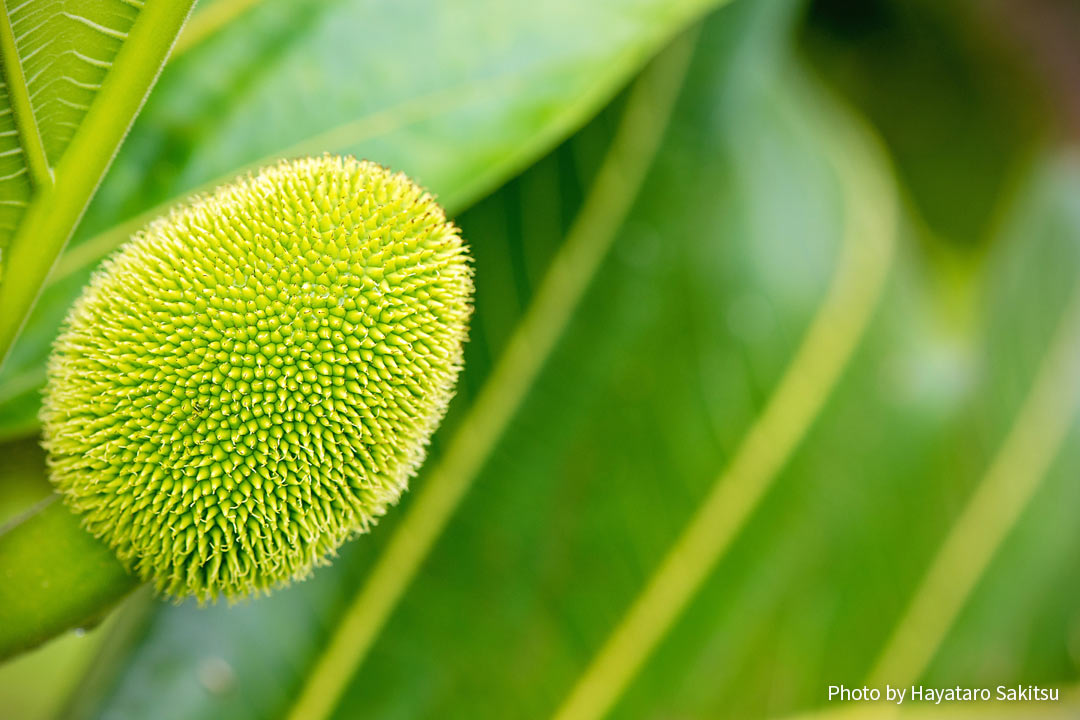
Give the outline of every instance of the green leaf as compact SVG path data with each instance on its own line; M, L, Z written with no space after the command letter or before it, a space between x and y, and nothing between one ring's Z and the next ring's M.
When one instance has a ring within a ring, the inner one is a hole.
M781 5L759 1L725 8L704 30L685 92L643 191L563 338L451 523L436 544L347 689L335 717L545 717L567 696L745 441L794 358L836 272L846 207L878 208L874 194L842 182L835 165L869 151L864 138L843 132L827 99L800 81L801 69L783 50L789 16ZM1080 277L1080 159L1038 162L1015 206L1005 208L987 261L969 269L977 302L962 325L938 301L914 218L909 218L882 300L844 373L763 499L613 706L613 717L770 717L821 706L827 684L862 685L962 510L1018 424ZM347 546L338 562L308 582L249 605L201 610L190 604L161 608L134 652L116 668L111 692L86 712L193 718L280 717L292 704L338 620L420 498L415 492L367 540ZM1038 459L1053 461L1013 530L1005 534L924 678L932 686L1068 681L1076 673L1067 647L1080 580L1072 570L1080 549L1075 513L1080 450L1074 426ZM477 260L478 307L465 387L437 439L436 457L447 452L579 208L620 108L617 104L553 154L460 219Z
M166 1L107 0L103 2L56 3L31 0L0 9L0 52L4 80L0 92L0 307L0 364L4 361L52 265L66 243L157 76L194 0Z
M192 192L213 187L242 171L283 157L327 152L355 154L406 172L437 193L446 207L456 213L505 181L584 123L673 35L720 0L604 0L599 2L507 3L483 0L453 5L427 0L387 3L376 0L329 0L300 4L285 0L266 0L191 47L167 69L68 251L59 263L23 337L0 373L0 437L10 437L33 430L45 357L65 313L100 260L170 204Z

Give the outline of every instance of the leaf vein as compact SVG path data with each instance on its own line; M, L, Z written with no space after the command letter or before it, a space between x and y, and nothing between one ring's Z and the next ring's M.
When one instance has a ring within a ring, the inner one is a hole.
M62 15L72 20L80 23L107 36L121 40L127 40L128 33L104 26L85 17L71 12L64 11Z

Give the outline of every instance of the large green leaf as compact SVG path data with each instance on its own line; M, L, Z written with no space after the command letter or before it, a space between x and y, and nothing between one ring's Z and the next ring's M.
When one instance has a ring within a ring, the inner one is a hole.
M335 717L537 717L551 714L574 687L761 416L834 279L847 210L881 203L869 190L885 168L875 164L854 191L836 168L867 153L866 138L850 135L782 49L790 16L783 5L757 1L723 10L706 28L680 107L641 196L553 357L348 688ZM1043 373L1044 359L1072 320L1066 311L1080 272L1080 161L1040 162L1002 228L986 266L975 267L977 302L962 325L941 304L911 222L877 313L847 369L764 499L613 707L615 717L765 717L821 706L828 684L862 685L968 499L1019 424L1030 434L1031 416L1021 412L1033 387L1060 380L1065 409L1074 401L1063 378ZM278 717L290 706L350 600L416 503L415 493L368 540L350 545L336 564L288 591L236 608L162 607L100 703L83 704L86 715L228 718ZM1014 531L973 537L994 560L972 588L925 677L928 684L1063 683L1075 673L1068 651L1080 530L1072 520L1079 455L1074 432L1030 456L1035 494ZM554 154L460 219L477 258L478 310L464 390L438 437L437 453L452 448L462 418L505 346L593 176L616 106ZM1055 425L1070 428L1070 413L1062 412Z
M30 0L0 7L0 61L3 81L0 85L0 334L0 364L4 360L53 263L67 241L161 69L194 1L150 0L146 3L123 0L59 3L42 0Z
M388 3L375 0L328 0L300 4L287 0L267 0L190 48L171 64L87 215L71 250L60 262L24 336L0 373L0 438L34 430L45 357L63 316L99 261L169 203L279 157L328 152L356 154L406 172L437 193L448 208L457 212L520 170L592 116L669 37L720 0L620 0L519 3L485 0L451 4L427 0Z

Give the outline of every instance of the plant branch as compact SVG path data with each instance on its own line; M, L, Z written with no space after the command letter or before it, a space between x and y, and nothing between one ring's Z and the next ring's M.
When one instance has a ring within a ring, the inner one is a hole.
M82 528L76 516L54 495L10 525L0 529L0 605L5 613L0 624L0 660L37 645L68 629L91 625L102 619L112 606L139 585L139 580L127 573L112 551ZM80 563L70 563L70 556L80 557Z

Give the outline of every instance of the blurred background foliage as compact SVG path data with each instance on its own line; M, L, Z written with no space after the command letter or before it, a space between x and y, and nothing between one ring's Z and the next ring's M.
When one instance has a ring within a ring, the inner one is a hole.
M902 211L885 287L848 365L762 500L611 710L619 718L759 718L825 709L828 684L863 685L1002 447L1015 446L1018 472L1004 486L1031 487L1031 495L993 494L986 534L969 537L959 557L990 557L918 680L934 686L1035 683L1069 688L1080 673L1080 523L1080 447L1072 420L1080 356L1073 352L1080 266L1080 102L1066 72L1079 61L1080 16L1068 0L813 0L737 0L697 20L707 3L370 3L352 0L307 7L282 0L263 0L170 62L1 377L0 519L8 519L49 493L33 433L40 364L56 325L95 263L157 206L275 153L348 150L419 175L454 211L476 259L477 309L461 389L434 444L429 468L452 439L590 194L621 120L639 109L622 89L646 59L671 40L695 47L666 133L627 217L564 334L457 511L348 686L334 718L547 717L560 706L757 422L835 280L852 207L876 208L870 188L839 177L843 158L867 153L891 182ZM426 480L423 471L398 509L306 583L236 606L170 605L136 592L99 628L66 636L0 667L0 718L277 718L288 710L344 611ZM1066 411L1024 411L1033 387L1045 387ZM1067 362L1046 364L1061 347ZM354 135L332 135L343 122Z

